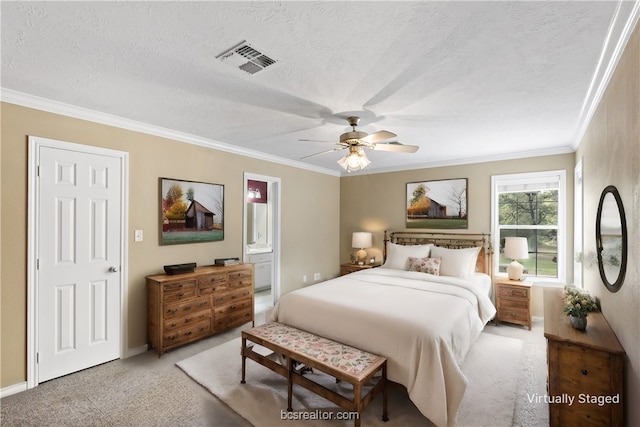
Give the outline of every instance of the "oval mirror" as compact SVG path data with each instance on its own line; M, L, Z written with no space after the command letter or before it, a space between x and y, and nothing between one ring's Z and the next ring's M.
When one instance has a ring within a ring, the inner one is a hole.
M596 221L596 239L598 264L601 278L606 287L612 292L617 292L623 284L626 271L627 253L627 239L626 218L620 194L615 186L608 186L602 191L598 207Z

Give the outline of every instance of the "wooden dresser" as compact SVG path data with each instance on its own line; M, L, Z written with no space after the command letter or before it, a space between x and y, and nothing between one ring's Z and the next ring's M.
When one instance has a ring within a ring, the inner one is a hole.
M148 342L160 355L168 350L249 322L254 322L254 275L252 263L221 267L215 266L199 267L192 273L173 275L152 275L146 277L148 313Z
M496 289L496 302L497 310L496 323L501 322L507 322L527 326L530 331L532 326L531 309L531 284L526 282L505 279L497 279L495 283Z
M547 339L548 351L548 395L553 403L549 404L550 426L624 426L624 405L623 386L624 372L623 357L625 352L601 312L593 312L588 315L588 323L586 331L579 331L570 326L568 317L563 314L563 289L547 288L544 292L544 334Z

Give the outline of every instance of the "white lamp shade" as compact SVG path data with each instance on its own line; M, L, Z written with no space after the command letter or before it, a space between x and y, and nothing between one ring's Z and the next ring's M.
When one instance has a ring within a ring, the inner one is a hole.
M372 234L369 232L354 232L352 236L352 247L361 249L368 248L372 247Z
M506 237L505 240L504 256L509 259L515 260L526 259L528 258L528 243L526 237Z

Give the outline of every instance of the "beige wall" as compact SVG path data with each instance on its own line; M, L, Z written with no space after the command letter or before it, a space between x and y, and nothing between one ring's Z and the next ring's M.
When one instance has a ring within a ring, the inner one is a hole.
M385 230L405 230L406 183L430 180L468 178L468 212L469 226L468 230L450 230L462 232L485 233L491 232L491 176L496 175L551 170L566 170L567 188L567 248L566 255L568 260L573 259L573 180L574 154L560 155L472 164L455 166L345 177L341 178L341 193L340 262L348 262L352 251L350 237L353 231L373 231L373 248L366 251L378 259L382 259L383 235ZM568 267L567 278L571 283L573 275L572 267Z
M162 265L195 261L200 265L211 264L216 257L242 256L243 172L280 177L282 185L282 259L281 281L282 293L302 286L302 276L320 272L323 278L336 276L339 270L338 242L339 230L335 219L339 217L339 178L131 131L3 103L2 107L1 184L1 294L1 372L0 388L26 381L27 226L27 136L31 135L129 152L129 236L128 249L129 285L128 336L129 350L146 345L146 305L145 276L162 272ZM223 184L225 188L225 240L220 242L165 246L158 245L159 177L166 177ZM133 242L134 229L144 229L144 242Z
M595 220L600 194L607 185L615 185L619 190L625 211L628 234L628 267L622 288L616 293L610 293L602 283L597 266L587 263L583 273L585 288L599 298L602 311L626 352L625 377L626 397L626 425L640 426L640 406L635 403L640 401L640 308L640 214L640 26L636 26L634 33L627 46L600 104L576 153L576 161L583 159L584 193L584 251L587 257L595 255Z

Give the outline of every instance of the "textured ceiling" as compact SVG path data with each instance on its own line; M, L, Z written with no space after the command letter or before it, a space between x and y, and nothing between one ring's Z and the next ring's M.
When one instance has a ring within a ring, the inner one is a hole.
M299 142L300 138L334 141L349 128L344 117L354 114L362 117L360 130L368 133L383 129L396 133L401 143L421 146L416 154L367 151L372 163L367 172L549 153L572 151L585 119L585 107L619 2L612 1L590 2L320 2L2 2L2 88L189 134L205 139L293 160L333 147L329 143ZM253 76L218 60L216 56L244 40L279 62ZM344 151L305 159L311 166L340 171L336 162Z

